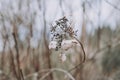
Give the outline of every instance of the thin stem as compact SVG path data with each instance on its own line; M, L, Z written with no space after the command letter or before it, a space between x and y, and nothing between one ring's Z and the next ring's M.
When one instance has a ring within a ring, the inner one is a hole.
M43 80L53 72L56 71L62 72L66 74L70 79L71 80L75 80L73 76L67 71L59 68L53 68L51 69L44 69L38 72L33 73L25 77L25 79L30 78L28 77L32 76L36 74L39 74L45 72L47 72L45 75L40 78L40 80Z
M73 76L68 72L62 69L56 68L54 68L52 69L41 78L40 79L40 80L44 80L49 74L55 71L59 71L65 73L71 80L75 80Z
M83 61L74 67L69 70L69 72L73 71L75 69L85 62L86 58L86 54L82 43L75 37L73 37L74 39L78 41L81 46L83 53L84 54Z
M86 59L86 54L82 43L75 37L73 38L76 39L78 41L81 46L84 56L82 63L83 62L84 63Z

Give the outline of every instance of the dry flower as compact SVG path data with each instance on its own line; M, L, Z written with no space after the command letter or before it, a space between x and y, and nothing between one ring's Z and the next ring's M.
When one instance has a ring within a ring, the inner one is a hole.
M61 48L62 41L67 38L75 36L77 31L74 31L73 29L68 22L68 19L65 17L62 18L56 21L54 26L52 25L50 32L51 30L51 39L52 41L56 41L57 42L56 46L57 44L56 49L57 51L60 47Z
M73 26L72 28L70 23L69 23L67 18L65 17L64 17L60 19L56 21L55 20L55 24L51 26L51 31L50 29L51 33L51 41L49 45L49 49L55 49L56 51L61 50L62 51L66 51L73 47L77 45L77 46L81 46L82 50L83 50L84 56L83 63L85 60L85 53L82 43L75 37L78 30L74 31ZM60 59L62 62L66 61L66 54L60 53L59 55L60 57Z

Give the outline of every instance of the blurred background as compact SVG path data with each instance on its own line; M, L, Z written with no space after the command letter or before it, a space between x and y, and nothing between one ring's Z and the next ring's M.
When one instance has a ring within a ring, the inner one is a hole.
M120 0L0 0L0 80L73 80L65 75L69 74L75 78L75 80L120 80L120 4ZM64 16L66 16L71 23L74 29L78 30L77 37L82 43L84 47L86 54L86 61L82 64L77 67L74 67L80 63L83 56L79 53L83 53L82 52L81 48L75 47L71 50L67 52L67 60L62 64L58 58L59 51L53 51L49 50L48 45L50 41L50 29L51 25L57 20ZM68 72L64 73L58 70L59 69L63 70ZM68 71L73 68L75 70Z

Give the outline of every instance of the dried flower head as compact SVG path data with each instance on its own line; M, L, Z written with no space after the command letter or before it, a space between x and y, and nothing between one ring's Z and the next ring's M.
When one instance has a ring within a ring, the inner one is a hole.
M65 17L64 17L60 19L56 21L55 20L55 25L52 25L50 32L51 30L51 39L52 41L56 41L57 42L56 46L56 50L60 49L62 45L61 45L63 40L67 38L71 38L69 37L73 38L71 37L76 36L77 31L74 31L70 24L69 23L67 18Z
M63 62L66 61L66 54L62 52L65 51L66 51L74 46L78 45L79 47L80 45L83 51L84 56L83 59L83 63L85 60L85 53L82 43L75 37L78 30L74 31L69 22L67 18L65 17L64 17L60 19L56 21L55 20L55 24L51 26L51 31L50 29L51 33L51 41L49 45L49 49L55 49L57 51L60 49L62 51L59 56L61 61ZM68 39L70 40L67 40Z

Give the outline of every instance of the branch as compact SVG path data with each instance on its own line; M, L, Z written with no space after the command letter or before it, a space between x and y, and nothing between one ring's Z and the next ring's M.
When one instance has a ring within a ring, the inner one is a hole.
M119 45L120 45L120 41L116 43L116 42L113 43L105 46L102 48L96 51L95 52L93 57L88 60L90 60L94 59L96 57L97 53L99 53L105 50L110 47L113 48L114 48Z
M50 75L50 73L55 72L53 71L57 71L65 73L71 80L76 80L74 78L69 72L59 68L53 68L51 69L45 69L41 71L35 73L29 74L29 75L25 77L25 79L29 78L29 77L34 75L37 74L48 71L45 75L40 78L40 80L44 80L46 77Z
M18 76L17 74L18 78L16 79L20 80L24 80L22 70L21 72L20 65L19 56L20 58L19 53L19 51L17 39L17 29L15 25L15 23L13 27L14 27L14 32L12 33L15 44L16 56L16 60L17 64Z
M40 80L44 80L49 74L55 71L59 71L65 73L71 80L75 80L73 76L68 72L62 69L58 68L52 68L54 69L50 69L50 71L40 78Z
M110 5L117 10L120 11L120 8L119 8L110 2L106 0L103 0Z
M82 49L84 55L83 60L83 61L74 67L67 71L70 72L77 68L82 64L85 62L86 58L86 54L82 43L75 37L73 38L76 39L79 43Z

